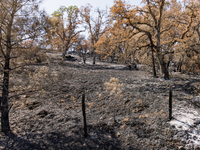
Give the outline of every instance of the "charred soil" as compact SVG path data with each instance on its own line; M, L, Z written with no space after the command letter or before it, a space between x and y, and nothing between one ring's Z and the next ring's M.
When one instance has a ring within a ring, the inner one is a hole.
M171 126L168 120L168 103L169 87L172 86L173 92L173 105L192 108L198 110L199 108L193 105L191 99L199 94L200 90L199 84L200 78L176 73L173 74L171 80L167 81L161 78L153 78L151 74L148 74L144 71L140 71L122 70L118 68L107 65L96 65L84 64L76 61L72 62L55 59L47 63L36 65L32 65L20 69L12 73L10 88L12 92L10 94L10 102L13 106L10 112L10 125L13 132L6 134L0 133L0 149L72 149L97 149L101 150L105 149L131 149L135 150L146 149L178 149L185 148L188 143L179 136L179 131L173 126ZM117 98L106 91L104 83L109 81L113 77L118 78L123 85L121 96ZM83 92L85 92L86 98L86 113L88 132L88 137L84 138L82 108L81 101ZM115 111L115 118L116 122L114 122L114 109Z

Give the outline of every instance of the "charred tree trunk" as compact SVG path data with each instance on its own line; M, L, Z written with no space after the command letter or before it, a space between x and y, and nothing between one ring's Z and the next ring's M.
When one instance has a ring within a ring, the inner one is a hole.
M155 61L153 51L153 47L151 47L152 55L152 63L153 67L152 70L153 68L153 73L154 77L157 77L156 72L155 65Z
M164 54L162 54L161 41L160 43L161 37L160 39L161 33L160 31L161 27L162 14L163 12L162 13L164 6L164 1L162 1L160 7L160 18L158 18L157 22L155 18L155 22L157 25L155 26L157 34L156 32L157 44L156 50L158 59L161 66L162 72L164 74L164 78L165 80L169 80L169 75L168 68L166 66L166 62L164 60ZM154 16L153 14L152 16Z
M86 63L86 53L83 53L83 61L85 65Z
M114 61L114 56L109 57L111 58L111 63L115 62Z
M168 69L166 65L166 62L164 60L164 56L161 51L160 40L160 29L158 26L157 31L157 55L161 68L163 75L164 73L164 78L165 80L169 80L169 74Z
M66 40L66 43L64 43L63 54L63 60L65 60L67 52L69 48L69 40Z
M7 38L7 45L6 54L4 59L5 59L4 69L3 84L2 98L1 105L1 131L6 133L6 132L10 131L9 120L9 114L8 103L9 87L9 80L10 64L10 60L11 44L11 40L9 35Z
M64 44L64 40L63 42L63 46L62 47L63 55L62 53L63 57L63 60L65 60L66 52Z
M168 61L166 65L167 69L169 69L170 61Z
M165 80L169 80L169 74L166 64L162 55L163 54L158 54L158 60L159 60L162 71L163 75L164 73L164 78Z
M63 36L62 39L63 45L62 46L63 56L63 60L65 60L66 53L65 46L65 34L64 27L64 23L63 12L62 15L62 30L63 34L62 32Z
M93 55L93 65L95 65L95 64L96 60L95 62L96 58L96 52L94 52Z
M177 72L181 72L182 62L179 61L177 64Z
M9 87L9 82L10 64L10 55L12 47L11 43L12 31L13 22L15 14L17 11L17 5L18 1L14 1L10 19L8 21L6 32L6 49L5 53L2 51L4 58L4 63L3 78L3 82L2 99L0 104L1 116L1 131L5 133L10 131L9 118L9 110L8 105Z

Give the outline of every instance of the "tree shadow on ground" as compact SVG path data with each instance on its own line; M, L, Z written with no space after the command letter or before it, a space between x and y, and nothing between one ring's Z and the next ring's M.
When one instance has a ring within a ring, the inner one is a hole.
M144 86L139 87L139 92L142 93L147 92L148 91L152 93L152 92L155 93L168 93L169 91L169 87L166 85L161 85L151 84L147 84Z
M120 141L116 136L116 134L114 130L114 125L112 126L111 124L111 126L104 123L102 123L92 126L88 126L88 135L86 138L82 135L84 135L83 129L82 127L78 127L77 130L73 131L73 136L66 136L66 134L61 132L51 132L47 134L47 140L46 147L48 147L48 149L55 149L78 150L94 150L92 149L101 150L120 150L124 148L127 149L127 148L123 147ZM128 149L136 150L140 150L129 146Z
M2 149L11 150L26 150L30 149L28 150L42 149L38 143L32 142L30 140L19 137L19 136L11 131L10 132L3 134L5 133L0 133L1 140L0 141L0 145Z
M175 84L173 86L172 89L174 91L184 92L185 94L198 95L200 92L200 79L185 79L180 77L178 78L179 79L175 78L173 83ZM163 84L165 85L159 84L160 85L154 84L149 84L147 83L146 85L139 88L139 92L144 92L146 91L160 93L168 93L169 91L169 85ZM185 81L182 83L178 83L175 81ZM146 82L150 81L148 80L148 78ZM189 82L186 82L187 81Z
M0 139L0 146L5 149L16 150L31 150L35 149L40 150L48 149L57 150L91 150L95 149L100 150L116 150L127 149L126 147L123 147L120 141L116 136L116 134L114 130L114 126L110 126L104 123L102 125L101 123L93 126L88 126L88 137L84 138L83 128L81 127L76 127L75 130L71 131L70 135L66 132L56 131L58 132L52 131L43 134L33 133L30 134L34 134L34 138L26 139L22 138L15 134L11 132L8 134L4 135L4 139L1 141ZM129 147L128 148L128 149L137 150L139 150L137 148Z
M200 79L192 79L192 80L182 85L182 87L180 84L179 86L181 86L182 90L187 94L199 95L197 94L200 93L200 87L198 88L192 84L195 83L198 85L200 85L197 83L200 83ZM177 86L179 85L175 85Z

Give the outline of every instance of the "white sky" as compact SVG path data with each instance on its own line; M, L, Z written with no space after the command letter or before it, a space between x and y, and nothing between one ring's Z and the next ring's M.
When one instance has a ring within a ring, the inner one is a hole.
M42 9L44 8L49 15L53 13L55 11L61 6L62 6L62 5L67 7L72 5L76 5L77 7L84 6L88 3L90 3L93 7L94 9L98 7L101 9L105 9L107 7L112 7L114 3L113 4L114 0L43 0L43 2L40 7ZM132 5L140 5L140 4L142 0L126 0L126 2Z

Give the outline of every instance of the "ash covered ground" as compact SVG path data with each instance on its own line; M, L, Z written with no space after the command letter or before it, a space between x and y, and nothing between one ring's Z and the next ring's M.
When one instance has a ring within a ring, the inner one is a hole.
M56 58L52 58L49 62L38 65L31 65L18 70L11 75L11 83L10 85L11 91L16 91L16 88L24 88L24 92L19 93L15 92L11 93L10 104L14 103L10 113L10 122L12 133L6 134L0 133L0 149L64 149L97 149L101 150L114 149L131 149L135 150L146 149L157 149L161 150L168 149L198 149L200 146L200 127L199 106L192 100L200 94L200 77L177 73L173 73L170 80L166 81L161 78L153 78L152 75L144 71L124 70L122 65L105 63L98 63L94 65L86 61L86 65L79 61L62 61ZM119 83L124 85L120 97L115 97L106 91L104 83L109 81L113 77L119 79ZM88 129L88 137L84 138L83 126L82 107L81 103L83 91L85 91L86 99L86 113ZM168 99L170 85L173 90L173 116L175 118L168 122ZM116 123L114 120L114 113L115 117Z

